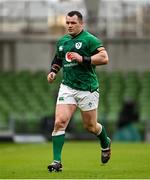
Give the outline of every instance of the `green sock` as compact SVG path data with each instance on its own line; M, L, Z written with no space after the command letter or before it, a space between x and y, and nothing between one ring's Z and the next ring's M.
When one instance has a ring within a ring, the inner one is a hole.
M108 148L110 142L105 129L103 125L102 127L102 131L101 132L97 137L99 138L101 145L101 146L103 149Z
M61 155L62 149L65 139L65 134L60 134L62 135L56 135L52 136L53 148L53 159L57 161L61 161Z

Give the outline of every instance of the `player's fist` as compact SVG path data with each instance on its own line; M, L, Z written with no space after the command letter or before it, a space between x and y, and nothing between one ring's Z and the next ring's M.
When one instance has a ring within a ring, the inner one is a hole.
M50 84L51 83L55 80L56 76L57 75L53 72L50 72L47 76L47 80Z
M83 61L83 57L79 54L75 52L69 52L68 55L69 56L71 61L75 60L76 61L80 63Z

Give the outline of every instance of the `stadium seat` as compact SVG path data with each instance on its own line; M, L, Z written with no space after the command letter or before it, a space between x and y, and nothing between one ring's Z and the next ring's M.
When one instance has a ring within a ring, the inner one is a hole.
M21 132L22 128L24 128L26 132L28 130L26 123L30 123L33 125L29 127L31 133L32 129L35 133L41 118L45 116L54 116L56 100L59 87L61 81L62 73L60 72L52 86L47 83L47 73L43 71L32 72L28 71L22 71L18 72L0 72L0 124L7 125L9 116L15 118L17 132ZM150 95L149 91L150 87L150 72L145 72L139 73L134 71L128 72L122 72L118 71L112 72L97 70L98 79L100 86L100 103L98 109L98 119L100 122L104 121L110 124L117 124L118 116L124 100L128 99L132 99L137 104L141 123L145 123L150 121L150 102ZM80 112L78 110L73 117L76 129L80 132L83 130L83 124L81 120ZM35 123L35 129L33 128ZM38 118L38 121L35 120Z

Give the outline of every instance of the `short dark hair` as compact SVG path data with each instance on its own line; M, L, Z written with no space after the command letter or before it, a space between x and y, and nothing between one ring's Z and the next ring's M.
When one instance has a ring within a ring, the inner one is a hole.
M78 17L78 20L79 18L82 22L83 18L82 14L78 11L71 11L66 15L71 17L75 15Z

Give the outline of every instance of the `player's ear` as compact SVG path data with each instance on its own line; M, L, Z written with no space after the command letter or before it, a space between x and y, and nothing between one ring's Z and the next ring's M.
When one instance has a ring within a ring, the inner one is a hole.
M82 25L83 25L83 20L82 20L78 18L79 23Z
M80 22L80 26L83 27L84 26L84 22L82 21L78 21Z
M80 23L83 27L84 22L81 20L80 19Z

